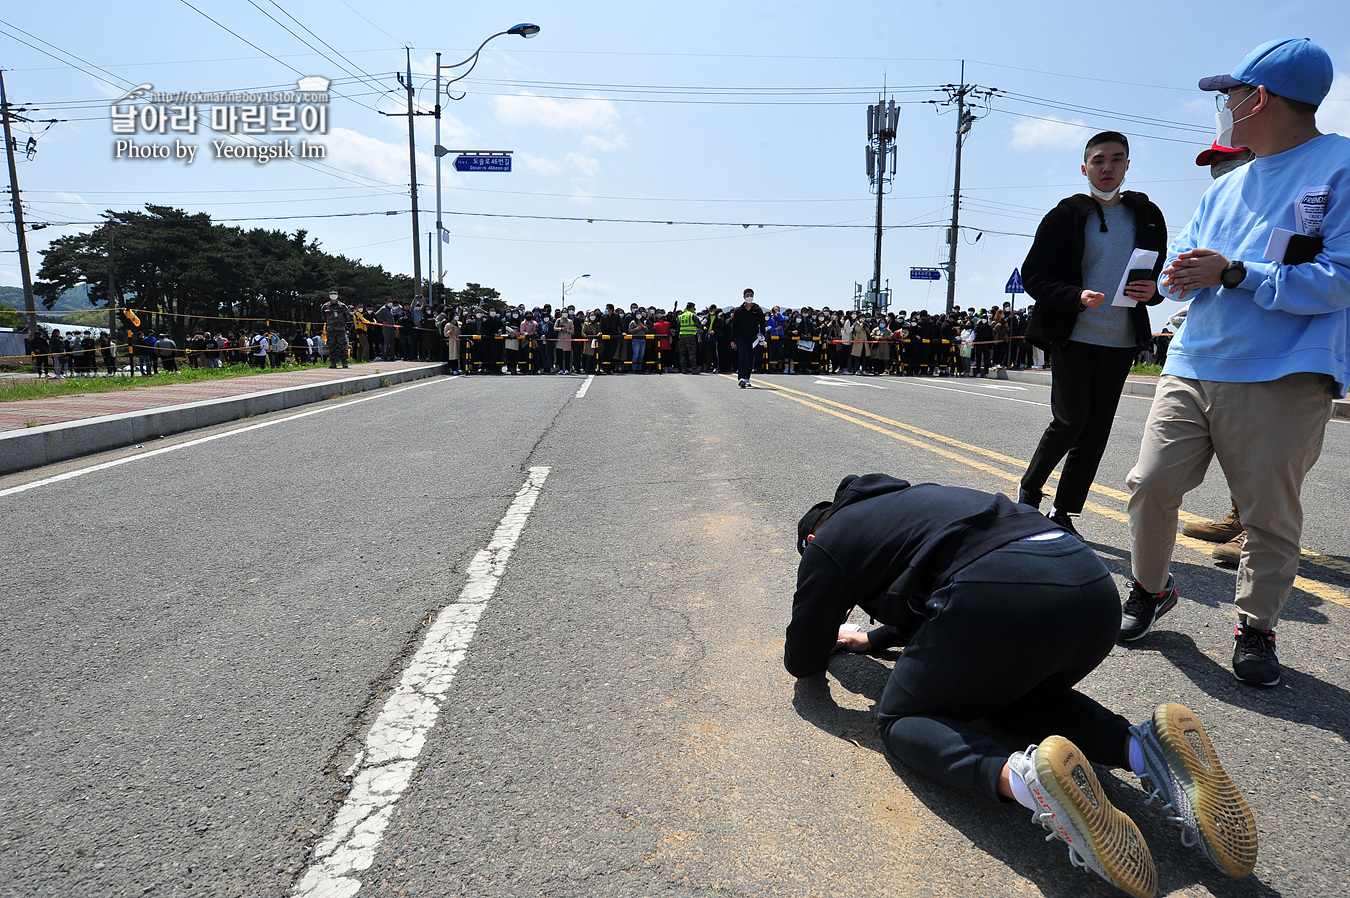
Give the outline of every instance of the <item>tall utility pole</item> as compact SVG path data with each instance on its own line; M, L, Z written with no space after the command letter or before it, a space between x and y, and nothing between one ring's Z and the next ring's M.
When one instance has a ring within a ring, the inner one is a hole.
M899 109L892 98L888 104L880 99L878 104L868 106L868 143L866 149L868 178L877 198L875 225L875 248L873 277L867 292L869 304L884 311L889 302L882 303L882 279L881 275L883 224L883 198L887 187L893 179L896 169L896 149L894 143L898 125Z
M11 131L11 119L21 120L12 112L7 100L3 79L3 70L0 70L0 118L3 118L3 134L7 158L13 214L17 233L17 242L28 332L32 335L36 334L38 327L27 252L25 228L14 154L15 146Z
M416 113L414 106L414 94L410 58L410 48L405 48L407 59L407 72L406 81L402 74L397 75L399 82L406 89L407 99L410 174L414 287L415 295L420 295L422 287L417 182L415 156L414 124L416 115L429 113Z
M436 244L436 263L435 277L428 280L432 282L429 291L431 304L438 304L442 301L443 291L443 245L445 237L442 221L441 192L441 172L440 159L445 153L445 148L441 146L441 59L442 53L436 52L435 99L434 115L435 119L434 152L436 161L435 168L436 214L435 228ZM428 265L431 264L430 244L428 250Z
M955 309L957 249L959 244L959 217L962 150L965 138L976 118L972 105L983 105L987 113L989 100L1000 92L996 89L966 84L964 80L964 59L961 65L961 83L957 85L947 84L940 88L949 95L945 101L927 101L939 105L957 104L957 115L952 219L947 239L949 253L946 265L948 276L947 314Z

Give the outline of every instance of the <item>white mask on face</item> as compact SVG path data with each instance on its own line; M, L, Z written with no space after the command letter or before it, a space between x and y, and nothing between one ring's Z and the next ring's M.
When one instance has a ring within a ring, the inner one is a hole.
M1216 141L1221 146L1232 146L1233 128L1236 123L1250 118L1255 112L1250 113L1235 121L1233 114L1233 109L1226 105L1215 114L1216 126ZM1240 106L1252 97L1257 95L1259 91L1253 90L1236 105Z
M1090 183L1089 186L1089 191L1092 196L1101 201L1109 203L1114 200L1121 189L1119 183L1115 188L1110 191L1103 191Z

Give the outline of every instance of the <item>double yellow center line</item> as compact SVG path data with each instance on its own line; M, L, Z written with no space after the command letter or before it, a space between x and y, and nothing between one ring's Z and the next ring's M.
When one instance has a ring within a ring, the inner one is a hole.
M757 388L770 390L784 398L914 447L953 461L1014 485L1020 484L1020 473L1027 466L1025 461L922 429L890 418L783 386L762 381L756 381ZM1295 579L1294 587L1308 594L1350 609L1350 595L1330 585L1300 576ZM1302 548L1301 561L1350 577L1350 565L1339 559ZM1083 508L1122 523L1129 523L1125 511L1089 500ZM1178 544L1209 558L1214 544L1178 534ZM1090 492L1124 505L1128 501L1129 493L1093 483ZM1192 524L1206 519L1184 511L1179 512L1180 519Z

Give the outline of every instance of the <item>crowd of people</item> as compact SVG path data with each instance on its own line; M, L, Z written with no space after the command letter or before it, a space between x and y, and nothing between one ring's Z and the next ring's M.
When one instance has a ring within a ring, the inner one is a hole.
M694 312L695 358L682 360L677 351L682 312L632 303L626 311L611 304L596 310L518 304L503 311L483 306L455 306L420 309L420 322L392 299L373 313L364 303L353 304L347 334L355 361L400 359L444 362L453 372L492 374L581 374L734 372L738 361L732 333L733 307L713 304ZM765 328L754 355L754 370L761 373L830 373L860 375L954 375L984 377L997 365L1014 369L1047 367L1044 355L1026 339L1028 314L1007 304L950 313L773 307L764 314ZM1140 352L1140 361L1151 361L1163 353L1170 334L1164 330L1155 349Z
M731 336L732 307L712 304L695 313L695 360L682 367L676 350L680 312L632 304L626 312L611 305L593 311L517 305L504 311L478 306L404 307L392 299L378 310L356 302L346 330L352 361L440 361L458 373L539 374L706 372L735 372L738 363ZM754 350L754 370L758 373L806 374L987 376L992 366L1023 369L1047 367L1045 355L1026 339L1028 312L1005 303L997 307L941 313L773 307L765 313L764 339ZM298 331L288 339L275 330L200 330L178 341L166 333L136 332L116 350L131 354L131 366L140 374L244 364L262 368L329 362L329 336L322 326L312 336ZM42 330L27 345L39 377L112 375L127 362L117 362L107 331ZM1139 361L1162 361L1171 333L1164 327L1152 351L1140 352Z
M218 368L227 365L246 365L262 368L278 368L284 365L317 363L327 359L328 347L322 332L309 337L301 332L288 340L274 330L242 331L201 331L186 337L181 346L167 332L133 331L126 343L114 344L107 331L80 331L39 328L38 332L25 342L38 378L86 377L117 374L125 365L133 374L177 373L181 367Z

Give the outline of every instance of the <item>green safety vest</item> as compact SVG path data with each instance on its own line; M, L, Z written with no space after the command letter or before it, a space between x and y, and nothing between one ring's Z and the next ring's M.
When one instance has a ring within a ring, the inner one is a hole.
M678 315L678 331L680 335L696 335L698 331L698 325L696 315L691 312L686 310Z

